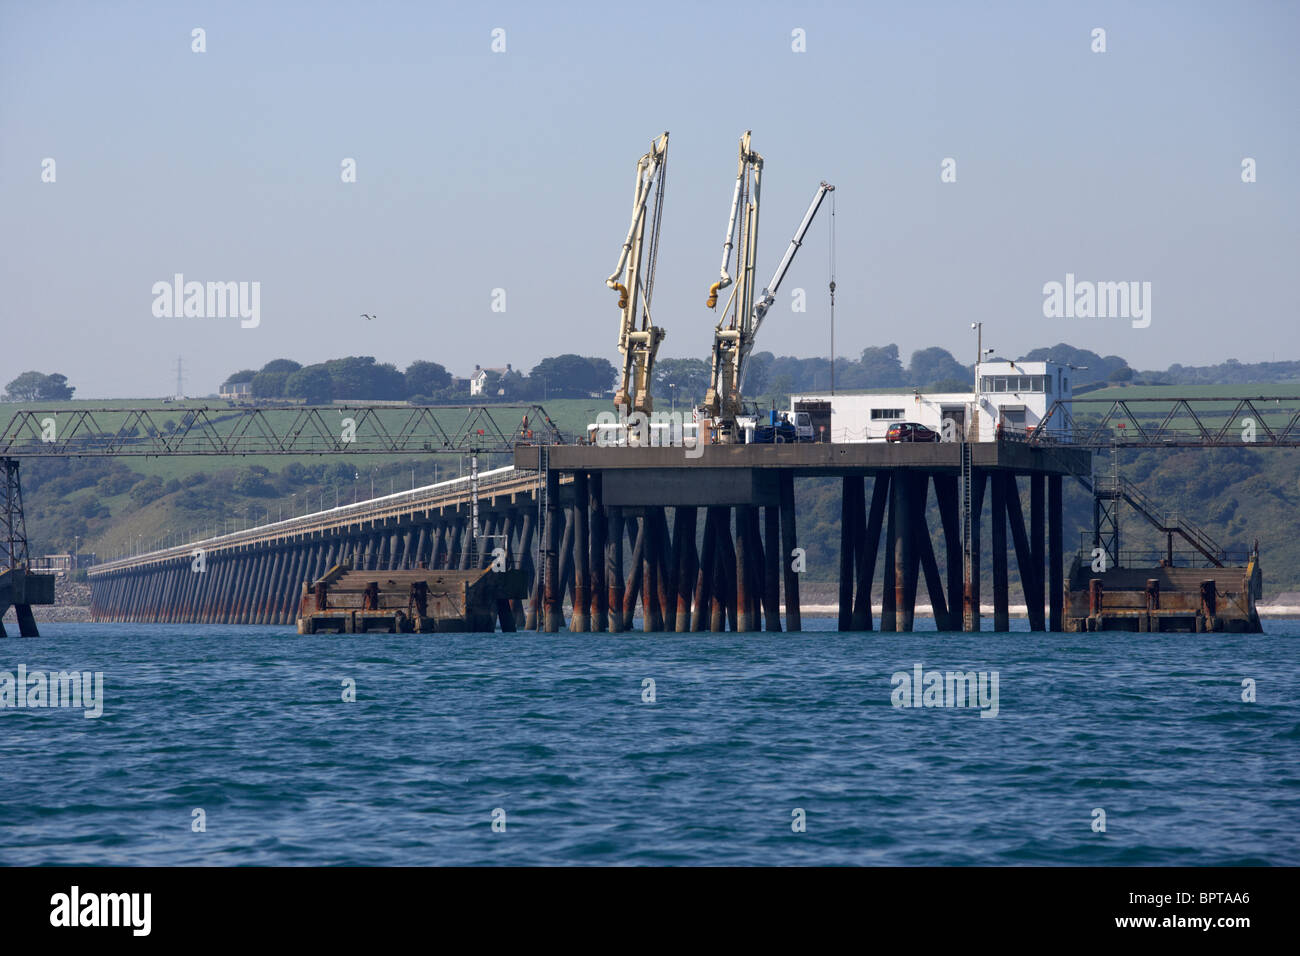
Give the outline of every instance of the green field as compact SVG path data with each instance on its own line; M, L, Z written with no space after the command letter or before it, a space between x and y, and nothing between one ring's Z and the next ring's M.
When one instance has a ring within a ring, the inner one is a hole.
M1278 385L1263 385L1253 384L1245 385L1155 386L1110 386L1076 396L1080 398L1100 398L1120 400L1143 399L1170 399L1187 398L1210 399L1225 397L1269 397L1300 398L1300 382Z
M1155 386L1109 387L1077 396L1071 409L1078 437L1087 431L1088 424L1109 415L1111 420L1109 428L1116 436L1133 435L1134 429L1127 415L1112 403L1124 402L1127 410L1146 431L1164 427L1164 437L1194 437L1200 434L1197 423L1178 402L1185 398L1206 431L1215 436L1227 425L1229 434L1241 433L1244 440L1265 440L1268 430L1277 433L1285 429L1300 409L1300 384L1270 386ZM1237 409L1238 399L1253 398L1253 408ZM1126 422L1127 429L1119 428L1118 422Z

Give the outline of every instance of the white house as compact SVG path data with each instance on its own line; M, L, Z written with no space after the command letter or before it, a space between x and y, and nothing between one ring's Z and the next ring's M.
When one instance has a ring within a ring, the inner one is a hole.
M513 369L509 363L503 368L486 368L476 365L474 373L469 378L471 396L483 395L486 386L489 372L497 374L498 379L503 377ZM498 388L497 395L504 395L504 388Z
M221 385L219 391L219 397L228 400L246 400L252 398L251 386L251 382L240 382L242 383L225 384Z
M948 435L966 434L980 441L994 441L997 428L1022 434L1038 425L1056 400L1071 400L1070 367L1050 362L997 362L981 362L977 367L978 392L927 393L917 390L885 394L846 392L792 395L791 402L824 401L831 402L831 442L883 441L890 425L899 422L916 422L944 435L944 420L952 420ZM1059 438L1069 438L1069 431L1058 412L1048 427L1049 434Z

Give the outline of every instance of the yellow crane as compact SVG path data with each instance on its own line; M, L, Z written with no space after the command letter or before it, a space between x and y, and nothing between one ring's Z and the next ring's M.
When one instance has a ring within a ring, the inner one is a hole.
M735 285L716 327L710 367L710 384L706 392L700 427L710 429L718 443L730 444L744 441L736 422L741 410L741 394L746 364L758 331L793 260L824 198L834 187L824 182L820 184L778 267L767 284L756 297L755 270L763 157L751 148L751 131L746 131L740 140L737 176L725 239L719 280L711 284L706 306L715 309L720 291ZM736 251L736 279L729 272L733 247Z
M665 131L638 162L631 223L616 268L606 281L608 287L619 294L618 304L621 314L618 348L622 357L620 384L614 397L621 416L639 412L648 415L652 411L653 400L651 392L653 367L659 346L666 334L664 329L652 324L651 305L663 203L667 150L669 134Z
M730 442L736 416L740 408L739 390L740 346L743 322L752 307L754 292L755 249L758 225L763 157L751 148L752 131L746 131L740 139L737 175L724 243L719 280L710 286L707 307L715 309L720 291L733 285L735 281L729 271L733 248L737 247L737 271L739 283L733 291L716 326L711 358L710 383L705 395L701 426L715 428L719 441Z

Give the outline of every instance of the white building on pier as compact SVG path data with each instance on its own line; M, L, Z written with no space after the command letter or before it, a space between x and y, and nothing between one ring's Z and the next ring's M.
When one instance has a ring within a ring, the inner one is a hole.
M830 440L834 442L884 441L889 426L902 422L915 422L943 435L945 419L954 422L947 430L950 436L964 433L978 441L993 441L999 428L1022 435L1039 425L1055 401L1072 399L1071 367L1047 361L1025 362L996 361L977 364L978 391L933 393L915 390L884 394L857 392L813 393L792 395L792 409L802 402L829 402L831 406ZM1049 425L1049 435L1064 439L1069 437L1068 427L1059 412Z

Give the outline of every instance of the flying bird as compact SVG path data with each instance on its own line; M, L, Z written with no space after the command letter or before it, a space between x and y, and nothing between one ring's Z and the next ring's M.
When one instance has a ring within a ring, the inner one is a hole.
M368 320L372 320L376 317L373 315L367 314L363 314L360 316Z

